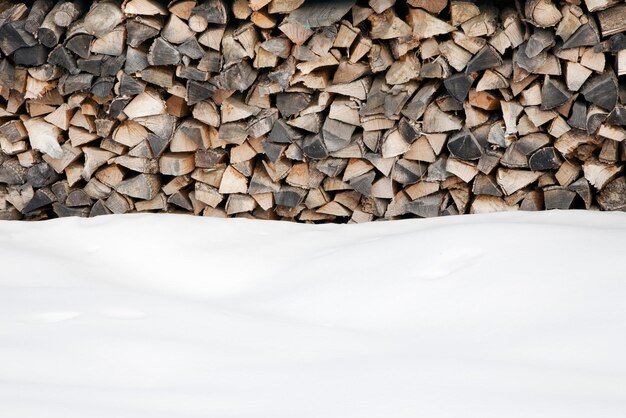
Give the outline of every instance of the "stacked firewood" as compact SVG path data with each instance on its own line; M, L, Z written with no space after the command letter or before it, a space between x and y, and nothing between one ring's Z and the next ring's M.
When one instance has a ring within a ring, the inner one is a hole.
M626 4L620 0L531 0L524 2L481 2L437 0L233 0L100 0L39 0L23 3L0 1L0 219L33 219L153 211L319 222L349 222L499 211L579 208L609 210L626 210L626 179L622 170L626 155L626 87L622 77L626 72Z

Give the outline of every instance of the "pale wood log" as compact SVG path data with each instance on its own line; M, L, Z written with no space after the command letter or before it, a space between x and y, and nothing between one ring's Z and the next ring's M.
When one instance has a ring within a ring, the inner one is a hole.
M102 166L106 164L108 160L109 160L115 156L115 154L109 151L103 150L99 148L89 147L83 147L82 150L85 157L85 161L82 176L84 180L89 181L96 171Z
M147 90L136 96L124 109L124 113L132 120L133 119L149 116L165 114L166 109L165 103L159 94L159 93L153 90Z
M496 180L506 195L510 195L536 181L540 177L541 173L537 172L521 170L505 169L499 169L497 172Z
M162 4L155 0L131 0L124 3L123 8L124 13L134 15L168 15L168 10ZM172 9L170 6L170 12Z
M164 153L159 159L159 170L162 174L176 176L180 176L191 173L195 168L195 158L193 153Z
M478 169L474 165L464 161L459 160L455 158L448 158L446 165L446 171L457 176L467 183L470 183L473 179L478 173Z
M587 161L583 166L583 170L584 176L597 190L601 190L604 186L618 175L622 170L622 166L604 164L597 161Z
M63 151L60 144L61 135L61 131L58 127L51 124L40 118L34 118L24 122L24 127L28 133L30 145L34 148L53 158L58 159L63 156Z
M90 9L87 13L83 21L83 27L86 32L97 37L100 37L105 35L111 31L123 21L124 16L120 7L117 3L113 1L106 0L93 3Z
M238 171L231 166L228 166L225 171L222 177L219 187L219 194L244 193L244 195L247 191L248 185L248 181L246 177Z
M419 8L417 9L410 9L408 13L407 23L412 26L413 32L413 36L418 39L423 39L452 32L455 28L444 21L434 17L425 11Z
M561 13L551 0L528 0L525 5L525 15L533 24L539 27L552 27L558 24L562 17Z

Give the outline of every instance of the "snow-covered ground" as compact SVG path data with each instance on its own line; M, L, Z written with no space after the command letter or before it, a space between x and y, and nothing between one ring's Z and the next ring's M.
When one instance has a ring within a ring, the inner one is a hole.
M565 212L511 213L350 225L317 226L231 219L227 220L170 215L127 215L30 223L0 222L0 418L184 418L201 417L282 418L589 418L626 417L626 213Z

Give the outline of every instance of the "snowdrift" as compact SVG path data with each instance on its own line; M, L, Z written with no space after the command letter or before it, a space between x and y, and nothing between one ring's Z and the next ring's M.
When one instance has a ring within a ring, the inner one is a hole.
M26 223L0 222L0 416L10 418L190 418L194 417L289 418L461 418L626 417L626 270L624 266L626 217L623 213L566 212L510 213L350 225L307 225L236 219L216 219L171 215L131 215Z

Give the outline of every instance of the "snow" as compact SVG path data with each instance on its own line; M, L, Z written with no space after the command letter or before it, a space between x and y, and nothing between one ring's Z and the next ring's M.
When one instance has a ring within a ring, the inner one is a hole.
M538 213L507 213L349 225L308 225L238 219L214 219L175 215L130 215L37 222L0 222L0 418L190 418L194 417L289 418L492 418L626 417L626 271L623 260L626 243L626 214L572 211Z

